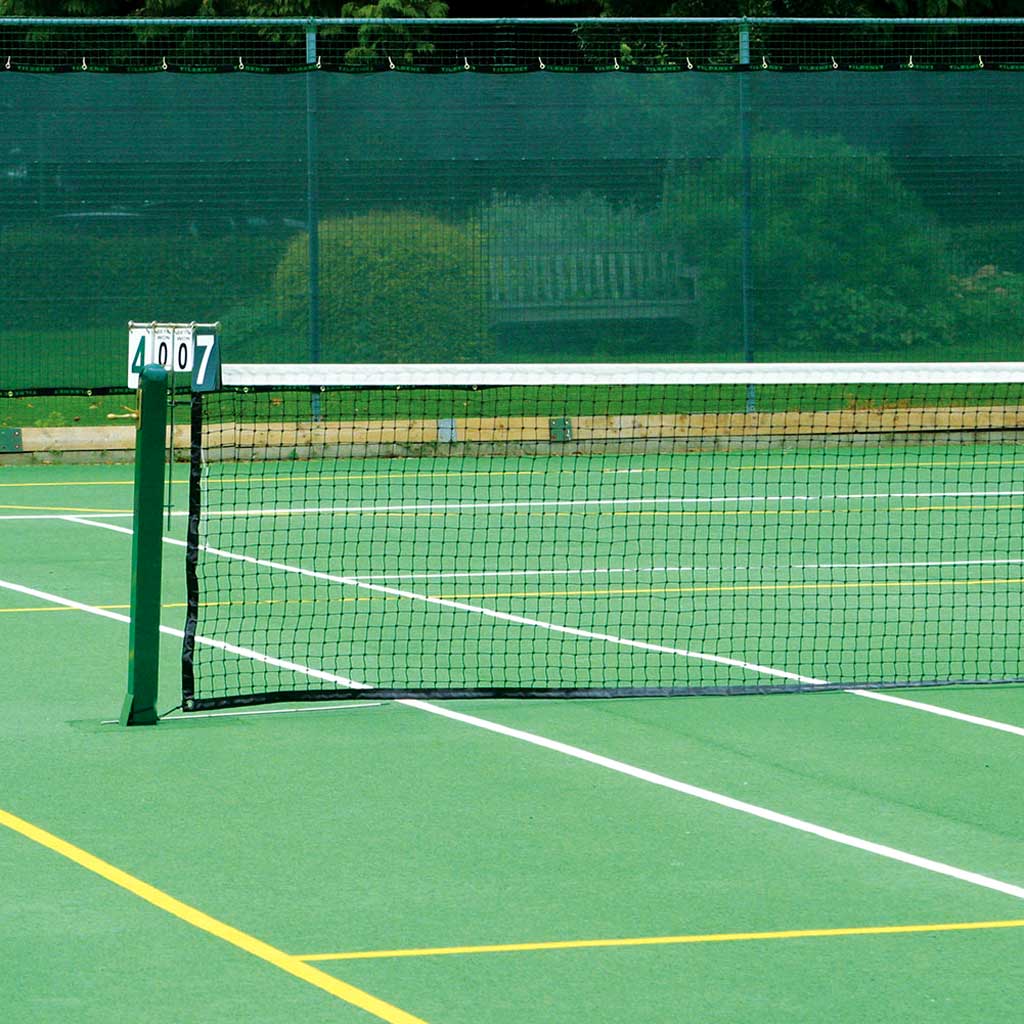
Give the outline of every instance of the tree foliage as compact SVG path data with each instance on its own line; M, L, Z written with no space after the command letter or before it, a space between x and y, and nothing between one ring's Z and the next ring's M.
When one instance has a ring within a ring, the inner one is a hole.
M331 0L0 0L0 16L51 17L204 17L209 16L264 17L440 18L447 17L570 17L594 16L619 18L682 17L1004 17L1024 15L1024 0L499 0L483 4L466 0L380 0L366 3Z
M914 347L920 340L947 334L950 269L946 234L920 202L899 180L888 158L852 146L840 139L775 133L757 138L752 151L753 192L751 272L758 346L820 348L825 337L845 351L878 351ZM665 233L693 254L701 270L701 298L706 320L704 339L713 346L736 347L736 325L740 322L743 179L739 156L729 156L692 169L683 166L669 183L663 212Z
M326 219L319 225L321 341L325 360L377 362L403 361L448 361L486 358L489 346L484 278L480 268L481 238L474 224L453 225L430 214L395 210L371 212L362 216ZM274 299L282 327L296 337L307 331L309 273L308 236L303 233L290 241L274 278Z

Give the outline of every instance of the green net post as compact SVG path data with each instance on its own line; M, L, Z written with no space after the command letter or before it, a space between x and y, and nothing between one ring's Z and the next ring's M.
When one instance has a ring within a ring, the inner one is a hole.
M162 499L165 474L165 445L167 417L168 373L161 365L146 365L140 375L140 417L136 443L134 494L134 527L132 549L131 619L129 630L129 664L127 689L120 717L120 725L154 725L158 720L156 708L159 668L162 558Z

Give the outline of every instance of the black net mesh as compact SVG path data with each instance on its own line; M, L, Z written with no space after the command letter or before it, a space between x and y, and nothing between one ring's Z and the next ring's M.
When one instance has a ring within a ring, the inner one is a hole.
M947 366L926 384L901 372L819 384L805 371L725 384L595 384L588 367L517 367L535 379L578 376L580 383L462 388L434 386L331 389L236 388L193 398L188 617L183 694L185 710L275 701L374 696L606 696L741 692L1014 680L1021 679L1021 441L1023 384L1004 381L952 383L970 372Z

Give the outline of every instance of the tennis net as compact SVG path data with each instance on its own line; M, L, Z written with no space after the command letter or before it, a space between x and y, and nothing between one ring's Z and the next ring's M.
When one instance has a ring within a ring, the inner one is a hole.
M220 391L193 395L183 705L185 710L279 701L355 697L596 696L776 691L1021 680L1024 567L1024 363L945 364L225 366Z

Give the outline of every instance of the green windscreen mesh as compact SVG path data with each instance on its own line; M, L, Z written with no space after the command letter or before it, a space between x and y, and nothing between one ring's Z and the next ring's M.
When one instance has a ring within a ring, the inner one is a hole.
M893 71L882 75L840 70L820 73L362 74L323 71L300 74L0 74L0 392L126 389L127 321L221 321L225 362L339 362L1019 359L1024 293L1024 222L1018 191L1024 172L1024 78L1013 73Z

